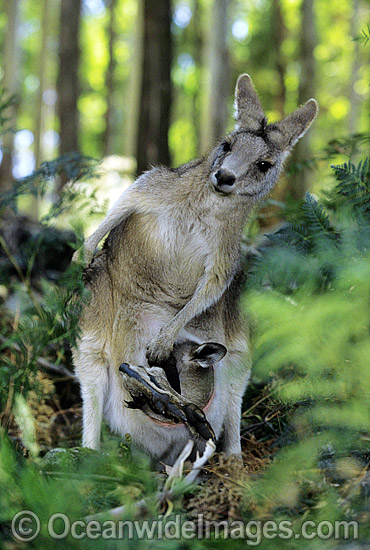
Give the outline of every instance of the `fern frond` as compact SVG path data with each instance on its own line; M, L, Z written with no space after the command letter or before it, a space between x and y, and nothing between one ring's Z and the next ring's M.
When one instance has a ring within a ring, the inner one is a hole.
M342 165L332 166L334 170L338 183L335 188L337 195L337 199L338 205L341 200L343 206L352 210L352 214L358 219L364 215L366 219L370 210L370 192L369 169L369 158L364 161L360 161L357 166L349 161L349 162ZM343 199L346 199L344 204Z
M10 127L7 123L11 121L11 116L7 112L10 107L15 106L18 100L17 95L7 93L5 89L1 89L0 92L0 136L10 132L14 132L15 130L14 128ZM0 151L2 147L0 144Z
M334 230L330 222L329 217L327 213L321 204L308 192L306 192L305 201L303 205L304 218L305 220L308 232L312 234L333 234Z
M286 225L274 233L266 236L270 239L269 240L277 244L290 246L294 246L298 250L301 252L306 252L309 247L309 237L308 232L306 227L300 224L296 223L291 223Z
M335 171L336 179L341 183L336 187L340 193L344 185L347 185L350 191L351 186L363 186L369 191L368 184L369 160L367 157L364 161L360 161L357 166L350 161L341 165L332 165L332 169Z
M353 39L353 40L358 42L364 45L367 45L370 40L370 26L368 23L367 28L363 29L360 34Z
M370 139L369 133L355 133L345 137L337 137L330 140L323 150L323 154L321 156L321 160L328 160L338 155L344 155L350 158L354 155L360 152L361 148L365 146L369 143Z

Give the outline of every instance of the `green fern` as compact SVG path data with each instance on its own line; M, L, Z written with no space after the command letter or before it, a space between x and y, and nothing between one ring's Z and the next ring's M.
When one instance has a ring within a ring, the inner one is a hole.
M0 135L6 134L10 132L15 132L14 128L8 126L8 124L11 120L11 116L8 114L8 110L12 107L15 106L18 100L17 96L8 94L4 89L0 89Z
M308 230L303 224L293 223L286 225L274 233L267 235L270 241L277 244L285 245L290 246L294 246L298 251L303 252L307 252L310 246L310 239Z
M369 172L369 160L367 157L364 161L360 161L357 166L350 161L341 165L332 165L336 178L340 182L336 188L339 194L343 194L350 193L360 187L370 193L368 178Z
M338 155L349 157L349 158L363 151L364 147L368 145L370 141L370 135L367 133L355 133L348 136L342 137L336 137L329 141L327 145L324 147L323 154L318 157L322 160L329 160Z
M20 305L21 315L16 332L12 330L11 324L4 321L1 328L4 340L0 348L1 373L0 380L0 407L4 406L7 399L10 380L14 386L14 393L26 393L35 386L35 374L39 367L39 358L50 359L56 366L61 362L69 364L66 355L67 344L72 346L78 337L78 320L83 304L89 295L82 281L81 267L72 263L54 283L45 279L38 280L38 295L30 283L34 276L34 260L45 254L45 249L56 249L62 245L68 248L66 240L55 244L55 231L52 225L59 216L76 205L96 209L97 202L93 191L88 190L84 193L74 188L73 183L78 179L91 177L97 164L95 160L78 154L71 154L43 164L39 169L29 176L15 182L13 188L0 196L0 212L6 208L12 208L16 211L19 197L31 194L45 195L50 189L54 177L64 172L71 183L66 186L58 200L44 217L36 235L31 236L24 246L13 255L2 237L1 244L13 270L3 282L10 286ZM41 273L47 272L42 265L41 257ZM79 243L71 243L71 248L76 247Z
M360 34L354 38L354 41L356 41L364 45L367 45L370 40L370 25L368 24L366 28L362 30Z
M306 192L305 201L302 208L304 215L304 221L307 228L308 232L311 236L316 235L328 235L333 236L334 230L330 222L328 215L321 204L308 192Z
M357 166L350 162L339 165L333 167L338 183L335 188L336 196L332 194L332 203L336 210L349 211L353 217L357 219L360 225L366 224L370 213L370 192L369 169L369 160L368 158L363 161L360 161Z
M276 232L268 236L270 246L261 249L261 255L254 261L247 284L249 288L256 288L260 285L264 288L276 289L280 292L290 294L305 286L312 290L321 292L329 289L338 272L343 257L351 250L351 254L366 254L370 237L370 201L369 160L365 159L356 165L349 161L343 165L333 166L336 182L331 190L327 192L323 201L319 201L308 192L299 211L295 210L292 214L294 221L288 223ZM312 267L308 278L305 256L309 256Z

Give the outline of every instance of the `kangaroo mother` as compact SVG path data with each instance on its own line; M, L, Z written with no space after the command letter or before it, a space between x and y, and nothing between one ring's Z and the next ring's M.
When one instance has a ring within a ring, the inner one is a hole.
M241 455L240 422L242 398L250 375L250 359L248 347L248 333L238 305L242 279L240 255L240 245L243 229L251 210L275 185L285 160L294 145L310 126L317 113L317 103L313 98L279 123L268 124L249 75L239 76L236 88L236 128L206 157L173 169L159 167L144 173L123 193L94 234L86 240L84 249L85 261L90 262L97 244L110 231L101 253L96 256L87 270L91 298L81 317L81 338L74 352L74 360L82 391L83 403L83 445L98 449L102 416L106 417L112 430L121 434L130 433L134 440L159 458L167 441L161 439L156 446L148 443L152 433L152 421L141 411L129 409L124 405L130 398L119 373L119 367L122 362L138 365L164 365L170 356L175 342L190 340L198 343L214 341L226 347L227 353L214 370L215 405L208 408L206 416L225 453Z

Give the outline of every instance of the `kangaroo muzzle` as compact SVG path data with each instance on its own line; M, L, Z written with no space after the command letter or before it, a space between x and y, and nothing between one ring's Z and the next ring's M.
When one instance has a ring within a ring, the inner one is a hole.
M212 180L214 185L217 192L221 192L225 194L230 193L233 189L234 184L236 179L235 174L229 171L222 169L220 169L212 175Z

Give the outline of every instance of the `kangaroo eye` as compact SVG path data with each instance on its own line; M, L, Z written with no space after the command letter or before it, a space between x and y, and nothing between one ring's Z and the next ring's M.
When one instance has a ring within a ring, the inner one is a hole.
M259 172L265 173L273 166L270 162L266 161L261 161L256 163L257 168L261 171Z
M231 150L231 144L228 142L226 141L222 143L221 146L223 152L230 152Z

